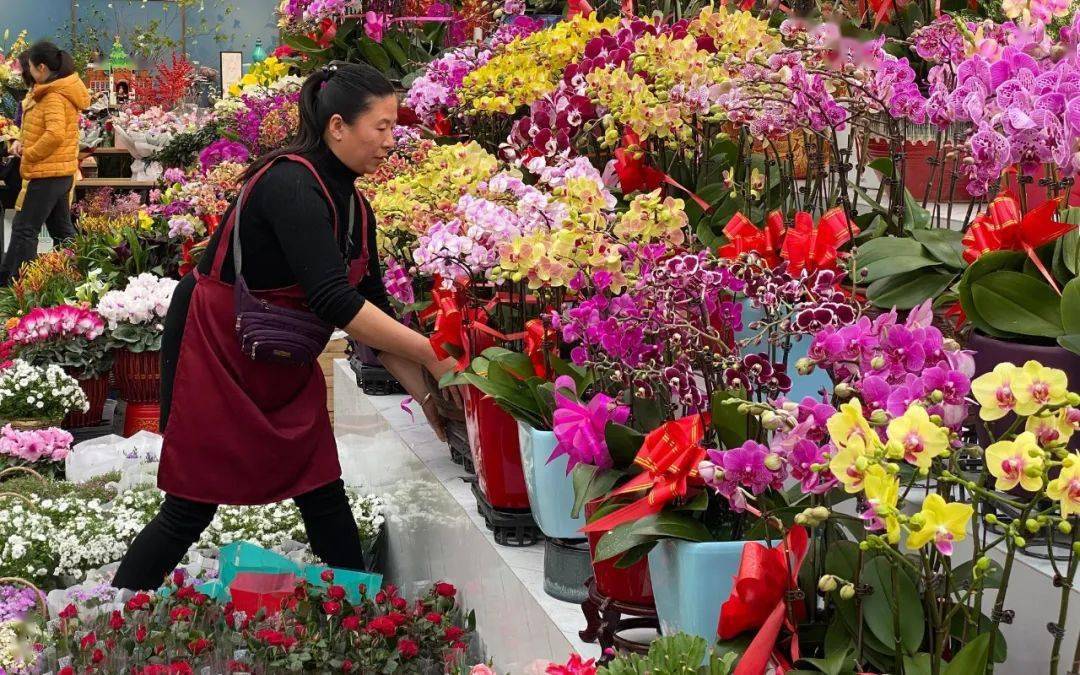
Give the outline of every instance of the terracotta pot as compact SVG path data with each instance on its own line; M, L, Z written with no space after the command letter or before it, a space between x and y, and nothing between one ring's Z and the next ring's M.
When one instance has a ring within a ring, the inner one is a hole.
M1035 360L1045 366L1060 369L1066 372L1070 391L1076 391L1080 383L1080 356L1056 345L1050 344L1041 345L1001 340L973 331L967 342L966 347L974 351L975 377L992 371L997 364L1007 361L1021 367L1026 361ZM1004 433L1015 419L1015 415L1010 414L1000 420L989 423L995 434ZM984 447L991 441L983 426L976 425L980 441ZM1070 443L1071 448L1080 450L1080 435L1074 435Z
M613 600L629 604L649 607L654 606L653 590L647 557L624 569L616 567L614 559L591 563L598 592ZM591 557L595 559L596 549L602 533L587 533ZM601 505L601 500L589 501L585 506L586 519L591 518Z
M161 375L160 366L160 355L157 351L136 353L123 349L118 350L114 373L121 398L129 403L157 403L160 398Z
M69 413L64 419L63 428L73 429L97 426L102 422L104 407L108 396L109 386L109 375L105 374L96 378L78 379L79 384L87 398L89 403L89 408L86 413L76 412ZM74 377L78 376L69 372Z

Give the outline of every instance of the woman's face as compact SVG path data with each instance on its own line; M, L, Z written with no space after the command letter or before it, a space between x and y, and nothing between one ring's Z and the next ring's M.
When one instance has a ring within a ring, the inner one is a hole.
M327 141L335 154L345 165L358 174L367 174L374 173L395 145L393 131L397 121L398 109L398 101L396 95L390 95L374 100L366 111L356 117L352 124L346 124L340 116L335 115L331 118L327 131Z
M47 81L51 75L50 69L44 64L35 64L30 61L30 73L36 83L42 83Z

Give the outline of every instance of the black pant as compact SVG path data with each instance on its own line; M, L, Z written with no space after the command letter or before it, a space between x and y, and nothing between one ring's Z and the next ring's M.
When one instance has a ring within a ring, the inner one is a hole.
M40 230L43 224L47 227L55 246L75 236L68 199L75 179L70 176L65 177L34 179L29 181L22 208L14 217L9 247L0 266L0 283L8 284L17 277L22 265L36 257Z
M159 587L210 523L217 509L217 505L196 502L167 494L160 511L135 539L122 561L113 581L113 587L135 590L152 590ZM312 550L327 566L343 569L364 570L364 563L360 535L346 495L343 481L339 480L294 498L301 514Z

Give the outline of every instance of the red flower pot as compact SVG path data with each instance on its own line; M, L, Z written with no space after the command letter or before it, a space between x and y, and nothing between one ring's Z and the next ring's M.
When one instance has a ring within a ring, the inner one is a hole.
M613 600L629 604L648 607L654 605L653 592L647 557L623 570L615 566L615 560L611 559L599 562L593 561L592 565L597 589L600 594ZM596 549L602 533L587 533L591 556L595 559ZM585 505L586 519L590 518L601 505L601 500L592 500Z
M935 140L909 140L904 143L903 150L905 154L904 167L904 186L919 203L925 198L930 202L968 202L973 199L967 190L968 180L961 175L953 184L952 173L956 164L956 159L946 159L941 167L933 167L929 160L938 156L938 145ZM891 157L888 141L879 137L874 137L867 142L868 154L871 160Z
M479 487L492 507L496 509L529 509L530 505L522 466L516 421L490 398L474 387L469 385L465 390L466 425ZM470 359L494 344L494 337L469 327L464 329L466 346Z
M126 439L140 431L148 431L152 433L160 433L160 405L156 402L148 403L128 403L125 409L123 435Z
M74 412L68 414L63 423L63 428L74 429L97 426L102 422L104 407L107 398L109 386L109 376L106 374L96 378L79 379L79 384L87 398L89 403L89 408L86 413ZM75 377L74 373L68 373Z
M159 353L155 351L136 353L123 349L118 351L114 372L116 383L122 399L130 403L157 403L160 398L160 386L161 382L160 359Z

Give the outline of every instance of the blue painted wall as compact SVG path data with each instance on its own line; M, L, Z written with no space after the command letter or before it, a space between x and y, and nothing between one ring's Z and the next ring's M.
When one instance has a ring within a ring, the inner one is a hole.
M246 62L257 38L261 37L268 52L277 44L278 36L274 12L279 0L203 0L201 4L188 10L188 25L197 26L205 16L209 25L222 25L222 30L230 39L224 43L216 43L208 33L188 41L188 51L192 60L217 68L220 50L244 51ZM69 42L70 0L0 0L0 35L9 28L13 38L23 27L29 30L31 39L51 38L61 44ZM80 24L102 23L95 15L95 9L105 16L104 26L109 33L115 32L116 16L120 16L121 34L130 35L132 26L143 25L154 17L161 20L162 30L173 36L179 37L180 25L177 9L151 0L78 0ZM229 5L234 6L233 12L227 18L223 8ZM101 45L107 53L109 45Z

